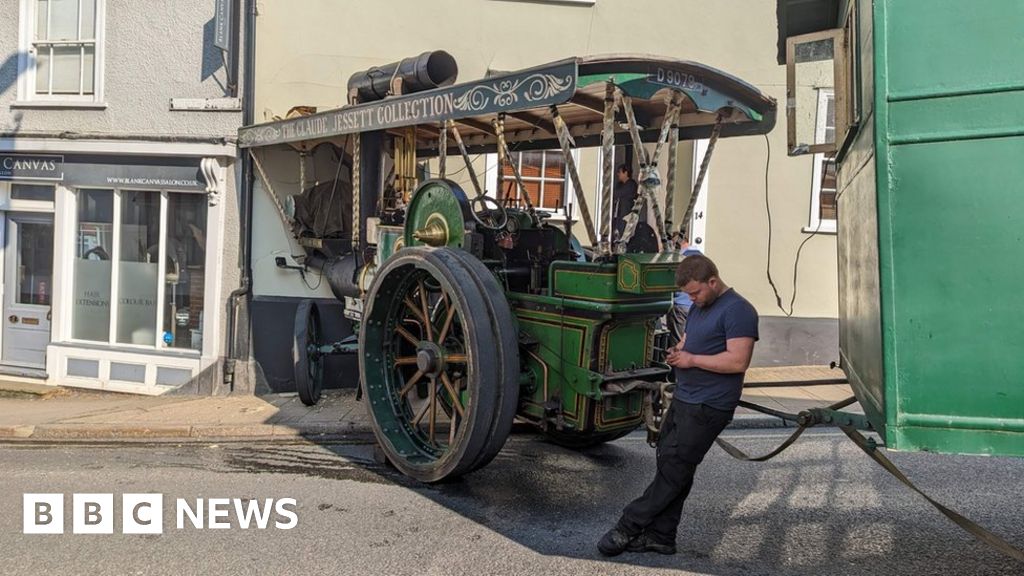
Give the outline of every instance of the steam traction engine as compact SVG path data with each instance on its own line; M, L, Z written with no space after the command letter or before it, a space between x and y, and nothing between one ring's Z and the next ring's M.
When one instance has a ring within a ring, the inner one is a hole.
M336 296L346 301L346 315L359 323L358 337L331 344L321 342L317 308L309 302L299 307L294 348L297 386L305 401L317 401L326 353L357 352L361 388L378 441L390 461L406 475L429 482L455 477L486 465L501 450L515 418L534 424L558 445L582 447L619 438L645 423L654 428L670 368L656 360L655 323L669 310L675 270L681 258L672 244L676 146L679 138L710 138L709 151L696 182L698 191L717 137L768 132L774 124L775 102L736 78L695 63L634 57L574 58L485 80L455 85L455 61L442 51L352 76L349 107L243 129L239 137L244 147L336 143L352 160L351 226L337 243L306 237L306 267L321 269ZM558 224L536 206L513 162L511 178L499 171L497 193L488 195L480 184L470 154L497 153L500 166L512 151L561 149L588 245L585 249L572 234L570 210ZM612 224L612 151L615 144L632 144L641 164L638 198L620 231ZM581 146L604 147L600 221L592 218L571 150ZM449 154L462 156L472 193L445 177ZM424 158L436 158L438 178L426 178L416 170ZM639 221L649 207L654 215L652 226ZM658 158L667 168L663 196ZM680 221L689 222L695 197Z

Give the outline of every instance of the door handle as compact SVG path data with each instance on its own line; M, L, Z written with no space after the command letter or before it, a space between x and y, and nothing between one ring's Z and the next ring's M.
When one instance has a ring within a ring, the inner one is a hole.
M15 323L15 324L19 322L19 317L16 315L11 315L7 318L10 323Z

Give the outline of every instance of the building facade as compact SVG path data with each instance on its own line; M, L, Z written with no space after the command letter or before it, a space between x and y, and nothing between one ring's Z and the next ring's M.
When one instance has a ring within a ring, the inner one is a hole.
M779 123L769 136L722 139L718 144L689 226L690 242L718 262L725 280L752 301L762 316L762 337L754 362L763 365L825 364L837 359L837 292L834 170L823 156L786 158L786 70L776 62L775 4L743 1L661 0L642 4L604 0L549 1L442 0L425 5L414 0L385 0L361 11L332 1L314 0L300 4L261 0L256 26L255 113L257 123L285 116L292 107L305 106L323 110L346 104L346 81L352 73L439 48L454 55L462 82L497 72L521 69L571 56L608 53L645 53L705 63L745 79L779 102ZM301 253L274 205L297 193L301 178L310 184L333 177L336 163L326 146L300 158L299 151L257 151L268 179L256 181L253 200L255 225L261 232L253 243L253 313L258 323L287 324L298 300L312 297L325 306L337 305L326 286L300 277L294 270L275 265L275 259ZM556 211L573 202L574 192L558 155L539 152L513 155L536 204ZM291 373L288 336L255 331L256 356L272 389L287 390ZM578 152L582 192L594 212L600 187L600 150L591 149ZM678 149L679 191L691 189L707 142L681 142ZM826 80L808 79L800 97L820 99L820 108L811 120L823 132L828 129L830 86ZM475 158L474 165L492 194L498 169L495 156ZM339 366L327 373L341 373L342 385L355 386L356 372ZM676 195L676 215L684 212L690 193ZM616 151L616 161L629 161L633 155L628 149ZM338 307L337 319L336 334L348 331Z
M126 0L1 0L0 11L0 224L3 228L3 329L0 335L0 371L63 385L150 394L181 390L214 392L222 389L227 295L238 286L238 170L234 137L243 120L238 92L239 36L234 3L205 0L145 4Z

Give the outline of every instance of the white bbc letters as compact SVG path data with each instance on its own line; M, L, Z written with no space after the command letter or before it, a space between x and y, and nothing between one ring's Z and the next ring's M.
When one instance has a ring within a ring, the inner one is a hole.
M63 494L33 494L25 493L23 497L23 534L63 534Z
M163 534L163 494L122 494L122 534Z
M114 517L113 494L83 494L75 493L73 497L73 506L72 513L74 534L113 534L114 526Z

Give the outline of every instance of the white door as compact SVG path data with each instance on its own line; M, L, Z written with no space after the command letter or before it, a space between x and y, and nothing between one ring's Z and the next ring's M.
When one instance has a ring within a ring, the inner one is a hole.
M45 367L45 352L50 339L50 309L53 281L53 219L51 215L7 213L4 256L2 364L39 368Z

